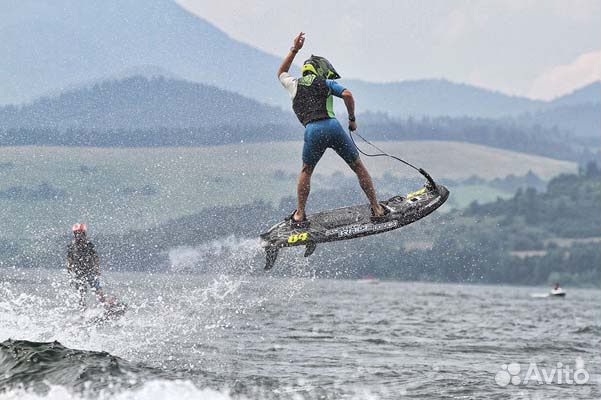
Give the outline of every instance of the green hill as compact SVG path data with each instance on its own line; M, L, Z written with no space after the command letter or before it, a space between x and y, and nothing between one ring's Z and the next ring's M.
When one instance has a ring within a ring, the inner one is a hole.
M302 137L302 128L288 107L283 110L217 87L179 79L151 76L150 78L139 76L107 81L76 88L22 105L0 107L0 146L42 145L46 146L141 147L221 145L244 142L287 141ZM542 112L525 114L515 118L486 119L473 117L430 117L399 119L383 113L361 113L358 117L360 132L373 140L408 141L424 140L466 142L565 160L576 161L582 164L595 159L599 127L598 117L599 103L559 106ZM344 121L343 103L337 100L336 107Z
M185 149L78 149L25 147L2 150L0 198L2 233L0 237L0 266L60 267L63 263L63 252L72 222L86 221L102 255L103 269L166 270L178 261L169 257L183 247L199 257L187 260L185 268L198 272L208 267L217 268L240 255L235 252L243 238L256 238L257 234L282 217L294 207L294 179L300 142L246 146L239 145ZM371 237L321 246L309 263L319 276L358 277L370 274L387 279L524 284L542 284L558 280L567 285L590 285L599 283L601 186L598 168L592 165L576 174L561 174L549 180L546 191L522 190L487 203L492 198L483 196L490 184L501 189L513 181L542 183L530 173L519 179L509 175L501 182L499 177L518 170L507 168L502 159L520 156L466 143L452 152L446 143L430 142L420 149L421 143L394 143L416 155L442 156L449 167L446 171L437 171L436 178L449 184L452 201L472 202L466 209L451 209L452 204L424 220L397 231ZM315 181L309 207L310 211L364 201L357 184L333 155L328 155ZM386 168L368 160L380 194L403 193L422 184L422 179L408 176L408 171ZM575 165L542 158L529 158L519 164L521 168L574 171ZM497 172L497 178L489 183L465 171L470 165L460 160L488 156L488 177ZM244 258L245 268L254 269L262 262L257 255L253 260ZM422 156L416 162L429 168L437 162ZM287 273L284 267L274 273Z
M5 211L0 215L1 237L53 236L67 228L76 220L88 221L96 232L116 232L123 223L141 229L218 205L235 206L262 200L278 204L281 199L294 194L296 175L300 167L301 141L188 148L136 148L0 147L0 206ZM574 163L506 151L472 144L441 142L386 142L379 144L393 153L401 155L423 167L438 179L459 179L477 176L489 179L511 175L522 176L531 171L545 179L576 170ZM352 183L352 173L334 153L328 151L320 163L313 190L330 188L336 185L335 173L341 173ZM397 163L371 159L366 161L373 176L384 181L385 175L400 178L399 185L409 178L421 181L420 177ZM482 188L469 184L461 187L453 186L455 199L449 205L458 207L465 206L475 199L481 199ZM399 193L399 187L392 184L381 188L382 195ZM358 185L351 183L350 194L362 200ZM488 189L486 193L495 193L493 199L504 192Z
M476 217L495 217L501 219L501 224L505 226L517 226L535 227L541 230L539 238L549 237L574 238L586 238L599 236L601 232L601 219L599 198L601 191L601 184L599 171L590 163L588 169L576 177L570 174L563 174L551 180L545 192L541 194L531 187L524 191L520 190L510 199L499 199L494 202L483 204L475 202L465 211L465 216Z
M38 144L48 144L74 146L90 144L114 146L146 146L164 142L166 146L187 144L183 139L195 144L223 144L228 142L223 126L243 137L252 138L251 132L261 132L265 136L275 134L273 129L265 131L264 127L273 126L287 127L297 125L292 114L230 91L223 90L213 86L181 80L158 77L149 79L137 76L119 80L107 81L87 87L70 90L53 97L45 97L26 105L0 107L0 127L7 129L45 128L54 131L54 140L44 142L38 133ZM199 132L204 138L195 138L190 129L205 128ZM85 137L81 137L73 130L82 130ZM149 135L159 136L153 140ZM122 135L118 130L127 130Z

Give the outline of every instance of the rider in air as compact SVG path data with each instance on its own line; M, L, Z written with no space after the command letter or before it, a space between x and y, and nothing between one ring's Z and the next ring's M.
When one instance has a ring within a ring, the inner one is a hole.
M315 167L327 148L332 148L349 166L357 175L360 185L370 202L373 222L377 222L386 218L389 210L378 203L372 180L351 139L334 116L332 95L343 99L348 112L349 130L356 131L355 107L353 94L334 80L341 77L324 57L312 56L303 63L301 70L302 74L300 78L292 77L288 72L295 57L304 44L304 33L300 32L295 38L292 46L278 70L278 77L281 83L288 91L292 100L292 107L300 122L305 126L304 143L302 158L303 163L297 185L297 208L289 218L293 226L303 227L307 226L305 207L310 191L310 180Z

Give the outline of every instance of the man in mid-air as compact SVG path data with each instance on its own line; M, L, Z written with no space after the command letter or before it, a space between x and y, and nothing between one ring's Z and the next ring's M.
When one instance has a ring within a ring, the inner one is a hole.
M68 247L67 256L67 270L71 277L72 283L76 288L80 296L79 304L81 308L85 308L86 302L87 287L89 286L95 293L98 299L101 303L105 303L105 297L100 282L99 258L96 252L94 245L87 238L86 232L87 228L85 224L79 223L72 226L73 238Z
M360 185L370 202L373 222L382 221L388 213L387 209L378 203L372 180L348 134L344 130L334 115L332 106L333 100L332 95L343 99L348 112L349 130L354 131L357 127L354 111L354 100L351 92L335 81L341 77L324 57L313 56L304 62L301 69L302 74L301 78L294 78L288 72L297 53L303 46L305 38L303 31L295 37L292 46L278 70L278 77L281 83L288 91L292 100L292 107L300 122L305 126L304 143L302 158L303 163L297 185L297 208L289 218L292 226L307 227L305 208L310 191L310 180L315 167L327 148L332 148L349 166L357 175Z

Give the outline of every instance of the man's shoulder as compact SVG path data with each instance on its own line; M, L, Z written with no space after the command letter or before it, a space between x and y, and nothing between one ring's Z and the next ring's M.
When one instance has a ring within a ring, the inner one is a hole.
M345 90L346 90L345 86L344 86L335 80L329 79L325 79L325 84L334 92L338 95L339 95Z
M298 80L290 75L288 72L282 72L279 77L280 82L285 89L289 92L291 98L294 98L296 94L298 84Z
M298 79L294 77L288 72L283 72L279 75L278 79L279 77L280 82L284 83L286 82L295 81Z
M86 241L82 243L78 243L75 241L71 241L67 246L69 250L87 249L91 249L93 250L95 246L94 245L91 241Z

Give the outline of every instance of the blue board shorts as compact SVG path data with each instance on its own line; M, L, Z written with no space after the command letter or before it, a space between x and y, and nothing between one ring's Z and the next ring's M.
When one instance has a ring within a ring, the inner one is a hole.
M356 161L359 157L359 153L348 134L344 130L339 122L335 117L312 122L306 125L304 136L304 143L302 159L305 164L315 167L323 155L327 148L331 148L350 165Z

